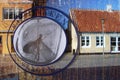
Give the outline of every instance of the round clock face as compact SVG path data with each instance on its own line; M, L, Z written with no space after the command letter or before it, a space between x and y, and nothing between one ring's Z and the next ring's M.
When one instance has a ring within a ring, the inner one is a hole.
M67 42L65 33L64 31L59 24L52 20L48 18L36 17L35 18L31 18L26 20L19 25L14 34L14 37L13 42L15 50L17 54L21 59L30 64L37 65L44 65L52 63L59 59L62 55L63 54L66 47Z

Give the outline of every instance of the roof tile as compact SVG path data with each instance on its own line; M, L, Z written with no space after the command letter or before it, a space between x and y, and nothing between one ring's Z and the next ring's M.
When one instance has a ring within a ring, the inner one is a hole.
M120 12L118 11L109 12L107 11L100 11L90 10L86 10L72 9L71 12L72 10L72 15L73 19L76 23L78 26L79 31L82 32L101 32L103 31L102 26L102 21L100 20L104 19L104 25L103 23L104 28L104 32L120 32ZM74 13L74 17L73 15Z

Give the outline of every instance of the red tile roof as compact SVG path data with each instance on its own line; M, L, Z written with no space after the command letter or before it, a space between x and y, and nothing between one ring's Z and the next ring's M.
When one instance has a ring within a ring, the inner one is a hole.
M72 18L78 26L79 31L82 32L102 32L102 21L100 20L104 19L104 25L103 23L104 28L104 32L120 32L120 11L111 11L113 12L104 11L86 10L72 9L71 12Z

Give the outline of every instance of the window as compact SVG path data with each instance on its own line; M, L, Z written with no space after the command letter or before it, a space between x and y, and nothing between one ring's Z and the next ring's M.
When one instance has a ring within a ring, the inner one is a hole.
M120 37L111 37L111 51L115 51L116 52L120 51Z
M96 46L99 47L103 47L104 43L104 39L103 36L97 36L96 39Z
M22 9L12 8L3 8L3 19L13 19L22 12ZM22 16L21 16L17 19L22 19Z
M88 36L82 36L81 39L81 46L85 46L86 47L90 46L90 37Z

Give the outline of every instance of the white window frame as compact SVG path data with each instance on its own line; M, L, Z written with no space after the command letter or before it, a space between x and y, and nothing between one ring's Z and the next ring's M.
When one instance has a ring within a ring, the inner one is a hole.
M105 47L105 37L103 36L99 35L101 36L97 36L96 36L95 40L96 38L96 46L97 48L101 48ZM97 37L99 38L99 45L97 47ZM102 44L101 40L102 40L101 38L103 37L103 41L103 45L100 44Z
M21 10L21 13L23 10L22 8L3 8L3 20L14 20L17 14L18 15L20 10ZM8 10L8 14L7 15L8 17L6 18L4 17L4 10ZM10 19L9 13L10 14L10 10L12 10L12 19ZM19 20L19 18L17 20ZM16 12L17 11L17 12ZM15 13L16 13L16 14Z
M81 39L81 47L84 48L90 48L91 46L91 36L81 36L80 39L81 37L80 41ZM83 41L82 43L82 37L86 38L85 39L85 44L86 45L82 46ZM89 37L89 45L87 47L87 37Z
M111 39L112 37L116 38L115 45L116 43L116 48L115 46L116 50L114 51L111 50L111 52L115 53L113 52L120 52L120 50L118 50L118 38L120 38L120 36L111 36L110 39L110 50L112 46L111 43Z

